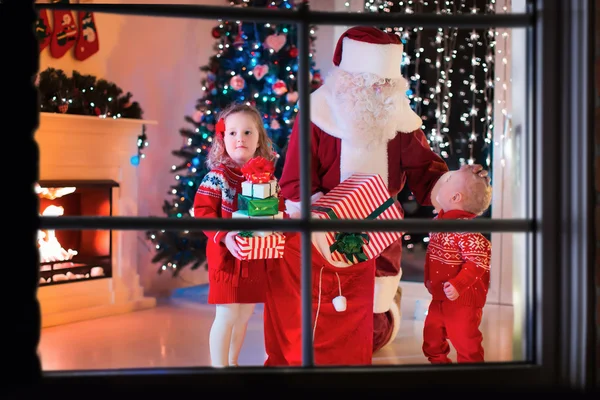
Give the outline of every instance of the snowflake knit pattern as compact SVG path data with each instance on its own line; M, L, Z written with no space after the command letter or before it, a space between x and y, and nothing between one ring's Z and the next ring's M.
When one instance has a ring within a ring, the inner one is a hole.
M431 294L433 300L450 301L446 296L443 290L444 283L448 282L454 286L460 295L454 302L468 306L483 307L486 301L490 280L491 242L481 234L473 232L431 232L426 256L425 271L425 285ZM460 210L454 210L440 213L435 219L472 219L476 215Z
M244 179L239 169L232 169L225 166L218 166L207 173L201 182L198 188L197 193L204 196L196 196L195 203L195 211L202 203L210 209L215 210L217 215L212 217L225 218L231 218L231 214L235 211L237 206L236 195L241 189L241 183ZM210 240L214 240L214 243L219 243L221 239L226 233L221 231L213 232L204 232ZM196 215L196 217L201 217L201 215Z

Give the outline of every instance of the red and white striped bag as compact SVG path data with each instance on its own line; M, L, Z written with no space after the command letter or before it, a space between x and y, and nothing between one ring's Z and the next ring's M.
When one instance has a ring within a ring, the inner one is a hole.
M237 235L236 234L235 239L240 248L240 254L244 260L271 259L283 257L285 242L285 236L281 233L274 233L266 236L255 236L249 237Z
M342 182L332 190L312 204L311 211L313 218L325 219L398 220L403 218L380 175L376 174L360 174L356 173ZM332 250L331 255L334 260L353 264L377 257L390 245L402 237L403 232L379 232L369 231L363 233L368 235L369 243L362 246L362 260L352 256L348 257L335 249L337 245L335 239L337 232L326 232L327 243Z

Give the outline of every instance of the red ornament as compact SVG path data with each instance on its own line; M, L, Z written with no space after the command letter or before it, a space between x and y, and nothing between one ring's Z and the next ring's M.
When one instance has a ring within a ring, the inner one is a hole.
M242 90L245 86L245 81L240 75L236 75L231 78L229 83L232 89L238 91Z
M290 57L295 58L298 56L298 51L297 47L293 46L292 46L289 51L289 53Z
M213 28L211 33L214 38L217 39L221 37L221 33L219 29L216 27L214 28Z
M58 107L59 112L62 113L66 113L68 110L68 104L66 103L62 104L61 103Z
M288 91L286 83L282 80L278 80L273 84L272 89L275 94L280 96L284 94Z

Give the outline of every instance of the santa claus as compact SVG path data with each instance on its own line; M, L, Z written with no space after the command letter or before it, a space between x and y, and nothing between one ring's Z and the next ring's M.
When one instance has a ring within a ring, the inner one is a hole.
M373 27L352 27L339 38L333 59L334 68L324 85L311 94L311 190L313 202L355 173L378 173L387 184L391 196L396 196L407 182L420 205L432 205L432 192L439 178L448 171L447 165L430 147L422 130L422 119L411 109L406 93L408 86L401 73L403 46L398 36ZM312 237L313 299L313 327L315 362L319 365L347 365L370 364L374 352L394 340L400 325L400 309L395 297L400 287L402 240L388 247L377 259L350 265L333 260L323 232L315 232ZM297 365L301 363L300 304L300 261L299 240L296 235L290 235L282 265L269 274L269 293L265 308L265 335L268 357L266 365ZM298 119L296 118L290 140L280 184L290 218L300 215L300 165ZM345 310L338 310L334 300L337 296L346 300ZM396 205L403 214L400 203L396 200Z

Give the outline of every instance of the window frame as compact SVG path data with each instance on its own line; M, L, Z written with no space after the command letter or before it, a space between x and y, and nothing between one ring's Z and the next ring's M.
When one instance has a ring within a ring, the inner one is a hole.
M236 369L188 368L43 372L43 381L51 385L90 384L192 384L207 387L224 385L258 389L273 385L273 380L286 387L304 387L317 384L340 388L357 387L426 387L433 382L444 385L477 384L496 387L500 382L504 389L561 385L568 388L588 389L594 380L594 329L593 228L588 216L593 215L592 168L592 94L587 87L592 80L592 41L588 36L595 10L593 3L585 0L538 0L529 2L527 14L465 15L452 16L424 14L401 15L310 11L307 3L298 11L247 9L219 6L100 4L35 4L34 9L62 9L135 15L211 19L229 19L297 23L299 56L299 110L310 110L309 81L309 25L314 24L347 25L417 25L427 27L450 25L465 27L527 27L528 87L526 134L530 154L527 170L531 180L528 219L456 221L406 220L400 221L327 221L310 219L310 201L303 201L301 220L185 220L160 217L43 217L35 215L34 235L40 229L105 229L128 230L167 229L187 230L220 229L269 229L303 232L302 261L303 367L290 368L241 367ZM483 365L413 366L313 367L311 324L311 305L310 230L375 230L423 232L442 231L525 232L532 249L526 285L528 362L487 363ZM310 199L310 112L300 113L301 199ZM253 378L231 380L244 374Z

